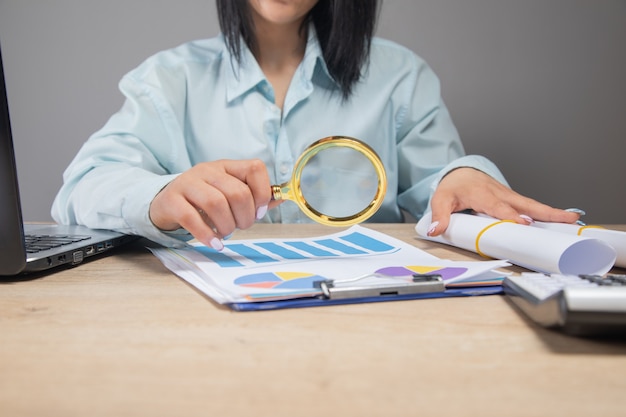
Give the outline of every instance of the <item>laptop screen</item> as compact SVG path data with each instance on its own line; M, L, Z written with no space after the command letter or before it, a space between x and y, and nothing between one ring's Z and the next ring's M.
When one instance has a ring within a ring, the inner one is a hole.
M7 275L20 272L26 263L26 255L24 245L24 236L14 151L11 130L4 72L2 61L2 55L0 49L0 197L0 275Z

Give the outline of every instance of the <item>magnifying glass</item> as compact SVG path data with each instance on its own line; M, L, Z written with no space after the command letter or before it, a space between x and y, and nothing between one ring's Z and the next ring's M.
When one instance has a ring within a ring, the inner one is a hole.
M317 141L310 145L297 160L291 179L282 185L272 185L273 200L289 200L295 202L308 217L322 224L332 226L347 226L363 222L374 214L382 204L387 188L387 180L385 170L381 160L373 149L358 139L340 136L331 136Z

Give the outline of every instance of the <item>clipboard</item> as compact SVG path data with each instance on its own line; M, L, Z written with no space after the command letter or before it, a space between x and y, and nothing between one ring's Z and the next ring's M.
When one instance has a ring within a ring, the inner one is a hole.
M233 310L242 312L312 307L319 307L348 304L371 303L423 299L430 299L456 297L499 295L503 294L502 286L496 286L472 287L447 289L442 292L433 292L371 297L335 299L329 299L321 297L306 298L248 303L232 303L224 304Z
M411 282L378 286L362 286L353 282L343 283L339 281L325 280L317 283L322 292L322 295L315 297L243 303L231 303L225 304L235 311L258 311L292 308L330 306L335 305L425 299L472 296L494 295L503 293L502 285L490 286L451 288L446 288L440 275L431 275L415 274Z

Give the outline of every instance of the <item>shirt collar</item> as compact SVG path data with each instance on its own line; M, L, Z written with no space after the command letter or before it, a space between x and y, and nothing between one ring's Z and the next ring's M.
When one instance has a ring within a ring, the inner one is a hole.
M324 59L323 54L315 28L313 24L310 24L308 33L307 46L305 50L302 67L304 76L309 80L314 81L318 81L317 77L325 78L325 82L331 81L329 82L335 83L329 72Z
M252 53L243 40L240 40L241 44L241 60L240 64L225 46L227 59L226 68L227 92L227 100L229 103L253 90L258 89L264 94L269 90L269 83L266 78ZM321 84L327 86L330 84L336 85L329 73L323 57L321 49L314 26L309 24L307 44L302 62L294 77L301 77L302 81Z

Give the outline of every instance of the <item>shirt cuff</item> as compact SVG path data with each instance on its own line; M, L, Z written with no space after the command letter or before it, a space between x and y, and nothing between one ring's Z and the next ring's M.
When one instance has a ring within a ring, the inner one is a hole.
M440 182L447 174L456 169L466 167L475 169L481 171L490 176L507 187L510 187L504 176L495 164L485 157L478 155L466 155L453 161L443 168L435 178L431 184L431 198Z
M159 176L149 181L143 181L135 187L132 188L129 193L132 197L125 199L122 209L122 215L129 227L132 233L142 236L164 246L168 247L181 248L186 246L186 242L193 237L186 230L180 229L173 231L162 231L153 224L149 216L150 205L155 196L170 182L179 174L172 175Z

